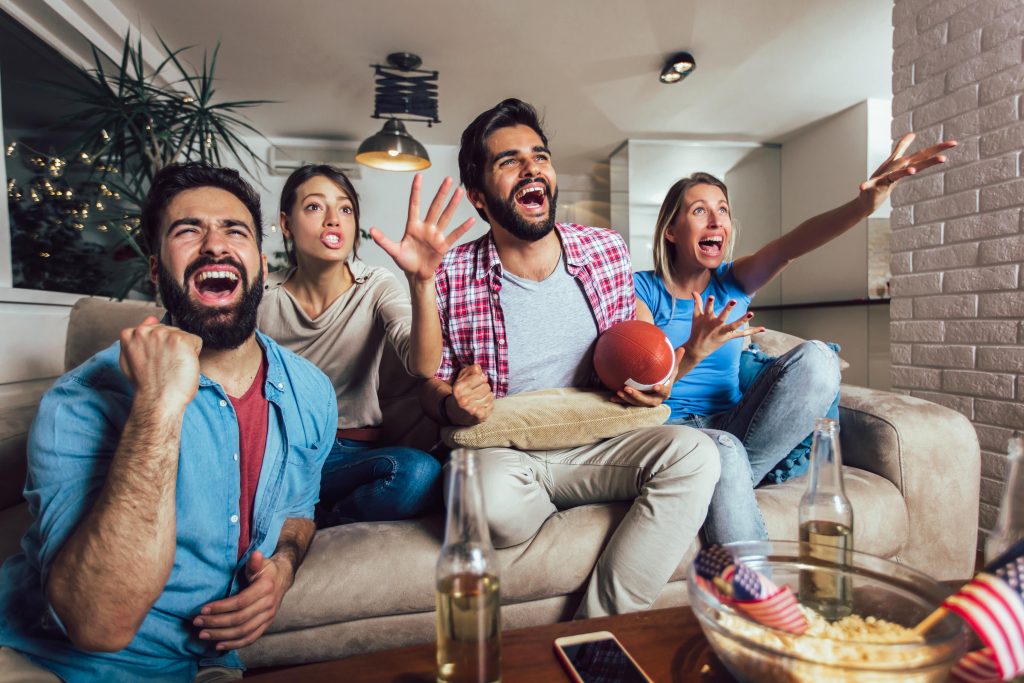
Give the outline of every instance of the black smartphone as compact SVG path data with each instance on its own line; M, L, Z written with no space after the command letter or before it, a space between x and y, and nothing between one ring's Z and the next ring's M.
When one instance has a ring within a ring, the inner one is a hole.
M577 683L653 683L610 631L601 631L557 638L554 642L556 652L572 678Z

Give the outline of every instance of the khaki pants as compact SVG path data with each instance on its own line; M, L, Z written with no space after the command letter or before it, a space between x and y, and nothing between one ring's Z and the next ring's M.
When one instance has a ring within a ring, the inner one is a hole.
M0 647L0 681L7 683L60 683L61 679L51 672L35 664L22 654L8 647Z
M632 506L606 545L597 562L576 618L585 618L643 610L653 603L683 558L702 525L719 476L718 450L711 439L694 428L675 426L643 428L593 445L548 451L521 451L509 448L481 448L478 460L485 506L493 542L497 548L518 545L534 536L547 518L557 510L590 503L632 500Z
M61 679L51 672L36 665L23 655L16 651L6 647L0 647L0 682L7 683L61 683ZM242 680L242 670L219 667L200 668L194 683L225 683Z

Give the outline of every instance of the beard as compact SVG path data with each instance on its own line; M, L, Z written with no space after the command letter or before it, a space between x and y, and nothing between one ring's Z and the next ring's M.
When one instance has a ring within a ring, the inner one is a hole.
M537 241L549 234L555 227L556 206L558 193L557 187L553 195L548 181L542 177L521 180L513 189L505 200L485 192L484 197L488 218L500 225L514 236L525 241ZM523 187L534 182L541 182L544 186L549 210L547 219L536 223L528 221L521 216L516 210L515 194Z
M178 284L162 262L158 264L158 286L161 299L175 326L202 339L204 349L219 350L235 349L252 336L255 330L258 308L262 297L264 280L261 268L256 280L250 284L245 267L240 263L230 258L218 260L208 256L202 256L188 266L184 274L184 286ZM235 267L239 271L242 296L238 303L230 308L207 308L190 299L187 284L191 276L201 267L226 264Z

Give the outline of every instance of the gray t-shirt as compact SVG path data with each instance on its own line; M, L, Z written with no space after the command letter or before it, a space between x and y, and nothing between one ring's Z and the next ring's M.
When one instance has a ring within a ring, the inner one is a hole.
M312 362L329 377L336 390L339 414L339 428L375 427L381 425L382 413L377 394L380 381L379 370L385 344L389 344L408 369L411 319L411 302L395 276L385 268L370 266L354 258L348 265L356 282L316 318L312 320L283 285L294 271L278 272L270 275L258 313L257 326L281 345Z
M503 284L500 299L508 342L509 394L552 388L588 386L592 375L592 346L598 335L597 323L580 283L567 271L563 255L553 273L541 281L526 280L503 270Z

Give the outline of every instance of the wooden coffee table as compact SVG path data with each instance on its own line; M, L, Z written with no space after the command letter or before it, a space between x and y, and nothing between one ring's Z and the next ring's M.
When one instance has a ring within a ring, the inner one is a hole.
M553 639L562 636L604 630L613 632L655 682L696 681L703 683L735 682L733 678L715 656L701 630L696 617L689 607L678 607L507 631L502 634L502 683L556 683L570 680L553 653ZM432 683L436 680L434 643L420 645L301 666L251 671L244 678L261 683L309 683L347 681L362 683Z

